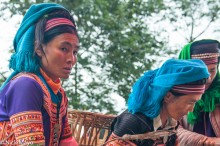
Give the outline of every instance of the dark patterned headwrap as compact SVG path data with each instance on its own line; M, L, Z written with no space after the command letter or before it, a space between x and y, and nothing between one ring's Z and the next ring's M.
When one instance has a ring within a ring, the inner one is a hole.
M181 51L179 57L179 59L189 59L193 58L196 59L200 59L204 61L206 65L213 64L219 64L219 42L216 40L205 39L207 40L201 40L190 43L184 46L184 47ZM194 108L194 111L189 113L187 119L188 117L188 121L190 124L194 124L197 120L198 122L199 115L201 111L207 112L211 112L215 110L216 104L220 104L220 75L218 70L217 74L210 87L206 90L201 99L196 104Z
M215 40L200 40L202 41L197 41L193 43L192 44L190 48L190 52L192 60L193 59L199 59L203 60L206 65L213 64L217 64L218 62L218 58L220 54L219 53L219 42Z

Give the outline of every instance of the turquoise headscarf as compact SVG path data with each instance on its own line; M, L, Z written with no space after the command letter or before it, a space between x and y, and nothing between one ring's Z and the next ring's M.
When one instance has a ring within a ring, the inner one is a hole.
M189 123L193 125L194 124L199 120L199 116L201 111L210 112L214 111L217 103L218 105L220 102L220 76L219 71L218 69L216 76L211 85L205 92L202 96L201 100L198 101L195 105L193 112L189 112L187 116L187 119ZM181 51L179 55L179 59L191 59L191 48L192 44L199 42L207 43L214 42L219 42L215 40L211 40L207 39L208 40L202 40L193 42L186 45L184 47Z
M173 86L177 85L184 84L200 80L209 77L209 73L205 64L200 60L190 59L192 60L180 60L170 59L165 62L161 67L161 68L154 70L145 72L143 76L133 85L131 94L129 95L128 104L128 108L129 112L133 113L140 112L144 114L148 117L150 118L154 118L159 115L160 110L161 106L161 103L165 95L170 91Z
M38 60L34 54L34 46L35 30L35 26L38 21L47 14L55 10L64 10L68 11L62 6L54 3L43 3L39 4L36 4L32 5L26 13L16 34L13 42L15 54L12 54L10 61L9 68L12 68L14 71L7 79L3 84L0 90L2 90L7 83L17 74L20 72L25 72L38 73L39 71L39 64Z

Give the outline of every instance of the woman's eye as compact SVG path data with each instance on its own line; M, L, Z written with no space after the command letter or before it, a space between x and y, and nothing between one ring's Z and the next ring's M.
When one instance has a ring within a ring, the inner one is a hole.
M214 73L215 71L216 70L211 70L210 73Z
M68 49L64 48L61 48L62 51L66 51Z
M76 55L77 55L78 52L77 51L73 51L73 54Z
M191 102L188 104L193 105L195 104L195 102Z

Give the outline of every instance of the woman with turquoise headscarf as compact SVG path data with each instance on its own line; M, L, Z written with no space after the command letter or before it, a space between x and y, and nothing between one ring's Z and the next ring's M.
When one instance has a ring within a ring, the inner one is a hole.
M144 146L165 145L169 146L176 145L176 135L175 133L167 138L167 140L164 140L163 137L155 140L150 139L128 140L117 140L121 137L126 134L134 135L135 134L141 134L161 130L175 130L178 126L177 120L180 120L184 115L193 110L194 105L201 97L205 90L205 85L206 81L209 76L208 71L204 63L200 60L180 60L170 59L165 62L159 69L154 70L145 72L143 76L139 79L137 81L133 86L131 94L129 95L128 104L128 109L118 116L113 122L111 127L111 131L107 140L106 145L110 146L114 145L119 146L131 145L132 146Z
M206 64L210 74L210 77L206 85L206 90L201 99L197 102L193 111L188 113L188 115L183 118L181 122L181 126L179 126L177 135L180 143L180 145L189 146L205 145L211 146L209 145L214 145L218 143L220 144L220 90L220 77L218 68L220 52L219 43L217 40L207 39L199 40L188 44L180 51L179 59L200 59Z
M69 76L72 68L75 64L77 59L77 54L79 46L79 40L75 23L73 18L67 9L60 5L52 3L44 3L40 4L35 4L30 7L26 13L16 34L14 40L14 52L11 57L9 67L15 71L13 72L2 86L0 90L0 145L27 145L64 146L69 145L78 146L72 135L68 121L67 114L68 100L64 90L61 86L61 79L67 79Z

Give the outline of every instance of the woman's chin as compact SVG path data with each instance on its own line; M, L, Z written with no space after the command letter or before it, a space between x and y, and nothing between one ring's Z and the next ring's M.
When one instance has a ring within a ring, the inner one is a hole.
M205 86L205 90L207 90L210 86L210 84L206 84Z
M178 117L174 117L173 119L176 119L174 120L179 121L184 117L182 116Z

